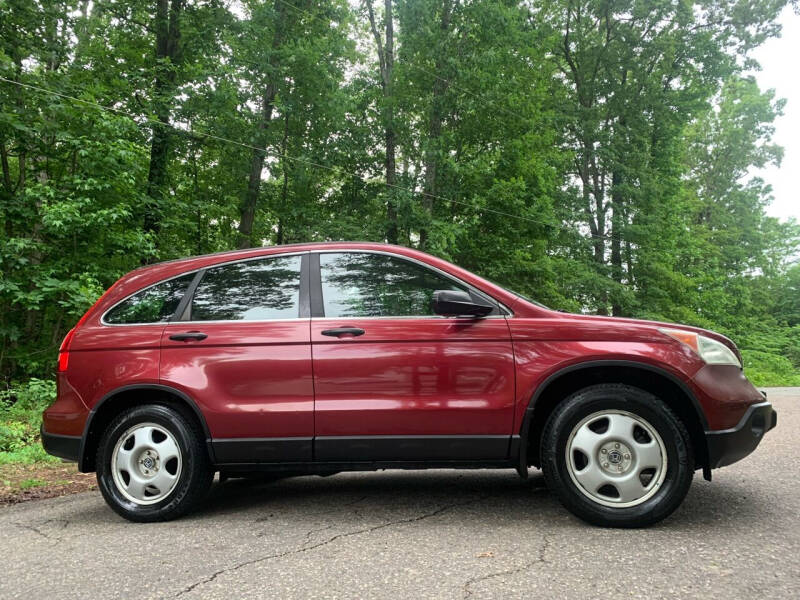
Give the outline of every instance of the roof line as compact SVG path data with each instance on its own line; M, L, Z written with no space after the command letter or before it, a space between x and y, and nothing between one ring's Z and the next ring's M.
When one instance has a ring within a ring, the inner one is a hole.
M408 250L416 250L416 249L396 244L390 244L382 242L375 242L363 240L359 241L353 241L344 240L340 241L306 242L265 246L257 246L248 248L229 250L224 250L216 252L199 255L193 255L184 257L180 257L143 265L136 270L183 261L214 257L219 256L243 254L249 252L258 250L281 249L288 249L300 247L317 246L328 246L346 244L363 244L378 245L390 248L400 248Z

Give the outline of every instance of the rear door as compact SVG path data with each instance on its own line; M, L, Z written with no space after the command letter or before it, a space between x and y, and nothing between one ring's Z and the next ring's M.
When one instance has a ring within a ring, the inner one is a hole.
M315 392L315 460L474 460L499 459L507 457L512 425L514 398L514 361L508 326L499 306L492 315L483 319L442 317L432 314L431 297L436 289L459 289L470 291L468 286L428 266L403 257L379 252L312 252L312 340Z
M206 417L212 437L216 459L220 463L307 461L312 459L313 415L313 389L309 329L308 288L308 253L256 258L207 268L200 273L179 313L181 319L168 324L163 331L160 370L162 383L180 389L196 400Z

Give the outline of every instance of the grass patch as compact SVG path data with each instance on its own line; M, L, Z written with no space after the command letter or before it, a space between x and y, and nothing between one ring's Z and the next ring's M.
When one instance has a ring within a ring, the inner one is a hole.
M41 462L56 463L58 459L47 454L41 445L40 432L43 410L55 401L56 389L55 382L50 380L32 379L24 383L16 384L4 390L0 390L0 464L32 464Z
M13 451L0 451L0 465L9 464L24 464L47 463L59 463L60 459L46 453L37 435L36 440L30 444Z
M37 487L42 487L48 485L48 482L40 479L30 478L32 479L26 479L18 483L19 488L23 490L32 488Z

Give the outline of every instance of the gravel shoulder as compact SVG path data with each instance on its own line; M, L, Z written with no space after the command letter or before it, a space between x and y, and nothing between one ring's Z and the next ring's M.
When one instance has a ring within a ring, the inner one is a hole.
M299 477L268 484L247 484L238 480L215 485L203 510L172 523L141 525L127 523L106 507L97 491L0 507L0 549L7 558L0 584L0 598L369 598L622 597L627 598L800 597L800 503L796 476L800 463L800 389L774 388L768 392L779 413L778 424L752 456L730 467L715 471L711 484L697 475L684 505L667 521L645 530L610 530L587 526L570 515L546 489L539 471L523 482L511 471L450 471L355 473L327 477Z
M88 491L96 488L96 480L94 474L86 474L78 472L76 463L56 462L54 463L17 464L0 464L0 506L15 504L32 500L37 500Z

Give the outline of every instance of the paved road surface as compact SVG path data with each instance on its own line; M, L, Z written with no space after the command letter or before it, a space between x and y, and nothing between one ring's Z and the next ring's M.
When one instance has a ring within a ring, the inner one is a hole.
M799 598L800 590L800 388L769 390L779 414L779 424L751 458L715 473L713 484L696 477L686 502L667 522L646 530L608 530L587 526L567 513L547 490L537 470L527 483L507 471L446 471L343 474L328 478L305 477L258 485L230 482L215 487L204 510L187 518L167 524L135 525L124 521L104 505L98 491L0 509L0 598L185 598L438 598L667 598Z

